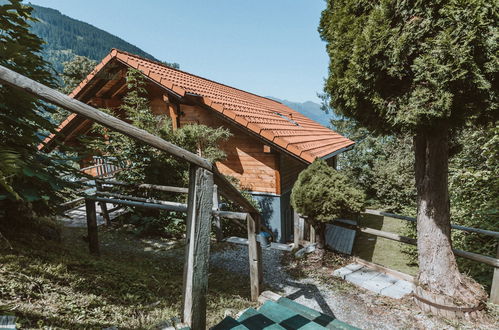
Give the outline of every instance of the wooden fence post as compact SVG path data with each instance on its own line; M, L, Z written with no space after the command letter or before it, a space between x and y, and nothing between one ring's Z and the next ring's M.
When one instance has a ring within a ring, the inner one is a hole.
M88 240L90 253L97 256L101 253L99 251L98 232L97 222L96 205L96 201L89 199L85 199L86 214L87 222Z
M248 213L247 218L248 242L249 265L250 269L250 275L251 297L252 301L257 301L261 291L262 276L263 274L261 264L261 246L259 241L257 241L257 236L259 233L259 217L256 213L252 215Z
M107 203L103 202L99 202L99 204L103 218L104 218L106 226L110 226L111 224L111 222L108 210L107 209ZM101 192L103 191L102 187L102 183L96 180L95 182L96 184L96 191Z
M300 243L300 239L302 239L301 235L300 234L300 218L299 214L295 211L293 212L294 226L294 236L293 234L294 242L294 249L300 248L299 247Z
M208 283L209 249L210 243L211 217L213 202L213 188L214 184L213 173L192 164L189 171L189 185L187 217L187 229L186 262L184 268L183 314L183 321L193 329L206 329L206 298Z
M499 305L499 268L495 267L494 269L491 289L490 296L490 302ZM496 258L499 259L499 241L497 241L498 243Z
M308 224L309 230L309 241L311 244L316 243L316 233L315 229L312 224Z
M221 217L217 215L213 215L213 222L215 229L215 233L217 242L221 242L223 239L223 234L221 222ZM213 201L213 209L217 210L218 212L219 208L219 199L218 186L214 184Z

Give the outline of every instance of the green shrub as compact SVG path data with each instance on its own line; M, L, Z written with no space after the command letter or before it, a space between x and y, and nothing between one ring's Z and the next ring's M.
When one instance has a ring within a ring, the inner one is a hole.
M351 182L346 175L332 168L323 160L318 159L311 164L308 168L301 172L293 188L291 196L291 202L294 209L299 213L308 217L308 221L315 227L318 241L319 248L324 246L325 223L338 218L357 216L364 208L364 202L365 198L363 192L355 187Z

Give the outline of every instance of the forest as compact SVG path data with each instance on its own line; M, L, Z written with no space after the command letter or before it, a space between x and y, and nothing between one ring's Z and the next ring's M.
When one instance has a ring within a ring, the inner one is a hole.
M145 52L141 49L109 33L84 22L76 20L62 14L57 10L40 6L32 5L33 9L33 16L36 20L30 22L30 31L38 36L45 41L42 54L47 61L52 64L56 72L62 72L64 62L72 60L75 55L84 56L95 61L99 61L107 55L113 47L136 54L153 60L157 60L153 56Z

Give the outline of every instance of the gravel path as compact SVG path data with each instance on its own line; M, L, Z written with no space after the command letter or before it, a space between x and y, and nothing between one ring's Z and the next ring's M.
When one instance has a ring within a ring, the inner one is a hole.
M461 329L476 329L478 325L456 324L450 324L438 318L429 316L418 311L413 303L407 299L399 300L379 296L360 288L353 290L350 286L343 289L334 288L326 282L330 280L320 281L310 278L296 279L292 278L286 271L281 262L282 257L285 251L273 250L262 250L264 270L264 283L273 291L326 314L336 317L340 320L362 329L453 329L457 327ZM212 253L210 261L212 265L234 272L246 275L249 274L248 255L247 246L235 245ZM494 327L485 325L481 329L493 329ZM342 281L331 276L330 281Z

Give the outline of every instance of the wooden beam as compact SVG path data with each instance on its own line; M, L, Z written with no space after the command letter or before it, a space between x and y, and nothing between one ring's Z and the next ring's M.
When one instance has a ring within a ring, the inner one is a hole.
M167 186L162 185L144 184L135 184L123 182L112 180L95 180L97 181L103 183L101 184L116 185L134 187L136 187L142 189L148 189L168 192L181 193L188 193L188 188L181 187Z
M316 232L314 226L310 224L308 224L309 232L309 242L312 243L316 243Z
M499 305L499 268L497 267L494 269L492 282L490 296L490 302ZM496 256L497 259L499 259L499 244L498 244Z
M246 199L237 188L232 185L223 174L222 175L214 165L215 184L217 184L219 193L228 199L234 201L242 207L245 212L254 213L260 213L251 202Z
M125 78L124 80L125 83L124 83L111 93L109 93L109 96L112 98L118 97L126 91L127 91L127 86Z
M145 198L102 192L100 192L95 195L102 196L109 196L107 197L86 197L89 199L99 202L103 202L121 205L165 210L181 212L187 212L187 204ZM239 220L245 221L248 213L228 211L212 210L212 215L233 220ZM238 221L234 221L234 223L243 229L247 228Z
M259 218L248 214L247 219L248 241L249 263L250 271L250 275L251 297L252 301L257 301L261 291L261 275L262 271L261 266L261 248L260 243L257 239L257 235L259 234Z
M411 238L393 233L378 230L364 227L360 227L357 229L361 232L385 238L404 243L413 245L417 245L416 239ZM498 268L499 266L499 257L498 259L470 252L457 249L452 249L455 255L461 257L465 258L479 262ZM343 226L343 224L339 222L335 222L336 225Z
M299 248L300 241L303 240L303 230L300 230L300 218L299 214L295 211L293 212L294 226L294 236L293 234L294 242L294 249Z
M102 94L102 97L109 98L113 98L119 94L118 91L122 90L123 86L127 87L126 86L126 79L122 77L122 78L116 80L116 83L112 86L106 91Z
M217 242L221 242L223 239L223 234L221 222L221 219L219 215L214 215L213 219L213 223L215 230L215 234ZM214 184L213 203L213 209L217 211L219 211L219 201L218 186Z
M163 96L163 100L167 103L168 111L169 116L172 122L172 126L173 130L177 130L180 126L179 109L180 104L179 106L178 100L175 100L167 94Z
M105 108L116 108L121 106L122 102L120 99L114 99L98 97L93 97L86 103L94 107Z
M214 186L213 173L202 168L191 165L189 172L189 190L187 220L187 231L186 260L184 272L183 321L193 329L206 329L206 297L208 286L209 249L210 243L211 221L211 215L213 204L213 190Z
M111 221L107 208L107 203L105 202L99 202L100 207L102 212L102 214L105 220L106 226L110 226L111 225ZM97 192L103 191L102 190L102 184L97 181L96 182L96 188Z
M87 222L88 240L90 253L94 255L99 256L100 252L99 250L98 235L97 218L96 209L96 204L94 200L89 199L85 199L86 214Z
M157 205L159 210L160 209L181 212L187 212L187 204L180 203L160 200L156 200L152 198L147 198L131 196L113 193L96 191L96 195L99 196L110 197L111 199L128 200L141 203L137 204L127 204L130 206L136 206L140 207L141 206L149 208L154 208L153 205ZM152 204L150 205L143 205L145 204Z
M468 227L452 224L451 223L451 228L463 231L476 233L493 237L499 240L499 232L495 231L486 230L477 228ZM367 209L363 212L366 214L369 214L394 218L407 221L413 222L417 222L417 218L405 216L376 210Z
M73 99L57 91L2 66L0 66L0 81L31 94L96 122L109 128L117 131L170 154L202 168L212 171L214 167L211 162L195 154L185 150L175 145L145 131L90 106L75 99Z

